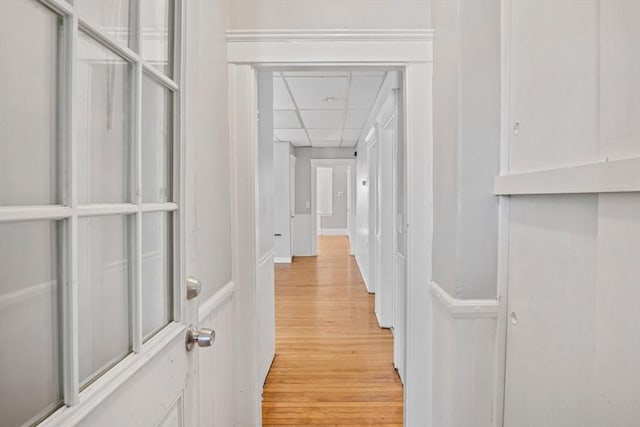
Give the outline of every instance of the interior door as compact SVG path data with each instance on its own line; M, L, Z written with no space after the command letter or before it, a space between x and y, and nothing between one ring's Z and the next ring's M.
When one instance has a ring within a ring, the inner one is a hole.
M2 3L0 32L2 61L1 93L0 160L0 333L4 337L0 353L0 425L15 426L40 422L44 425L139 426L189 426L197 424L197 352L188 352L185 343L186 327L197 318L197 298L188 302L185 284L184 205L179 168L180 65L173 53L181 38L181 1L103 1L75 0L73 6L64 1L8 0ZM212 336L204 329L191 336L201 345L210 344ZM193 295L197 294L197 282L192 280Z
M379 281L379 243L380 227L379 208L379 186L378 182L379 176L378 172L379 167L377 135L368 149L369 200L369 281L370 291L377 293Z
M296 189L295 184L296 157L294 155L290 155L289 168L289 191L290 227L290 244L291 254L292 258L295 255L294 250L294 228L295 206L295 193Z

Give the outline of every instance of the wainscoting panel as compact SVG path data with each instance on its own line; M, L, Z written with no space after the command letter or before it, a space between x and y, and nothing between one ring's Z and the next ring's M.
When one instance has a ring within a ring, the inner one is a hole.
M233 425L233 332L234 283L229 283L200 307L199 318L199 326L214 329L216 336L215 342L211 348L195 350L199 353L200 421L199 425L203 426L222 427Z
M275 354L275 283L274 266L275 248L259 258L257 267L256 298L256 302L258 333L258 384L262 387L268 373Z
M433 299L433 425L443 427L463 426L468 427L491 427L493 422L492 412L496 377L495 372L495 347L498 301L493 299L479 300L464 300L454 298L432 281L430 288Z
M394 365L397 370L402 381L404 384L405 378L405 356L406 334L406 270L405 259L403 255L396 252L394 258L394 269L393 273L394 277L394 306L393 311L394 319L393 324L394 346Z

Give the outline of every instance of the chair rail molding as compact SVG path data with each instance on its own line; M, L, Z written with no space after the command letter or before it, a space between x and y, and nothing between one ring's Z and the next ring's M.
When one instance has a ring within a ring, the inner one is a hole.
M453 318L498 318L498 313L499 303L497 299L459 299L452 296L435 282L431 280L429 287L431 294L442 304L448 309Z

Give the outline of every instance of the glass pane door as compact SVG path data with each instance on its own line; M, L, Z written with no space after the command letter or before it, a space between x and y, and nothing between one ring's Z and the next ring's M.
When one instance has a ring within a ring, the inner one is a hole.
M161 331L180 317L177 280L180 234L179 186L175 152L178 148L175 120L179 117L179 88L174 60L174 1L120 0L1 0L0 5L0 133L0 365L0 425L9 427L35 424L55 412L82 403L82 396L105 385L104 373L124 371L127 361L139 360L162 335Z

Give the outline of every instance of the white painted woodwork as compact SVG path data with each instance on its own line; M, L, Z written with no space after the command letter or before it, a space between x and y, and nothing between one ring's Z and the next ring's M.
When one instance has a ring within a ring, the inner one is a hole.
M232 277L236 287L234 319L235 329L235 362L233 375L234 415L235 423L241 425L261 425L260 396L262 385L258 383L257 351L258 341L256 308L257 281L255 268L247 268L247 264L257 265L258 258L257 251L256 196L257 156L258 142L256 120L257 106L257 79L255 70L248 66L229 64L229 133L231 153L231 201L232 213L231 218L232 240Z
M636 192L640 192L640 158L632 158L630 159L619 160L555 169L543 170L519 174L512 174L496 177L495 182L495 195L550 194Z
M394 293L393 320L394 350L394 365L397 370L402 382L406 381L406 321L406 265L404 256L396 252L394 255L393 281L395 289Z
M276 250L275 259L288 258L290 259L293 254L292 247L292 212L295 208L291 206L291 174L290 143L274 142L273 174L274 188L274 200L273 205L274 225L273 229L274 243Z
M394 256L396 252L396 217L395 212L397 171L394 166L396 146L398 134L396 90L392 90L388 95L376 119L378 131L379 147L378 178L378 195L380 202L377 207L378 213L377 257L376 262L379 266L379 273L378 292L376 296L375 307L381 327L394 327L395 286L394 281Z
M259 303L257 305L257 324L259 328L259 336L257 354L257 362L258 366L257 373L257 383L261 385L265 383L268 372L275 356L275 291L274 260L275 248L266 254L262 259L258 260L257 271L257 287L256 298Z
M493 424L493 399L492 386L495 380L495 339L497 308L497 300L478 300L472 301L455 299L432 281L430 289L433 295L433 345L438 349L433 358L433 389L438 390L438 394L433 396L432 426L470 426L487 427Z
M371 63L384 67L397 66L403 70L406 82L403 97L406 112L405 133L407 144L407 222L409 226L407 252L407 347L405 425L418 425L429 417L431 405L429 389L430 365L430 325L429 318L430 296L426 284L431 272L432 205L430 192L419 191L431 178L432 123L431 118L432 52L430 31L401 31L324 31L320 32L306 31L286 32L232 31L228 32L228 56L230 79L230 134L232 146L232 168L233 172L232 201L233 212L232 219L234 257L241 257L245 262L258 259L256 252L255 191L257 136L254 126L257 101L255 70L263 66L303 67L308 64L322 62L335 66L356 66ZM237 305L236 315L238 351L236 361L236 423L243 425L260 425L258 417L260 406L255 361L258 338L251 329L255 325L256 279L235 261L233 270Z
M224 287L208 300L203 302L199 308L199 324L214 330L216 334L215 342L210 351L202 352L199 356L199 366L198 370L199 382L199 406L200 414L198 426L230 426L234 424L233 401L233 381L234 359L234 325L233 321L234 309L234 284L231 282Z
M315 254L313 240L312 236L315 235L315 226L314 215L306 214L295 214L293 221L293 233L294 237L293 248L293 252L295 256L311 256Z
M380 145L378 139L378 131L377 124L374 128L373 136L366 148L367 154L367 184L366 188L368 191L368 215L366 222L368 229L368 244L367 249L368 261L367 282L369 292L378 293L381 273L381 266L379 261L381 257L380 249L381 245L380 238L380 210L381 203L379 187L380 179L379 173L380 167ZM378 319L378 323L380 324L379 312L375 312Z
M501 244L502 277L499 283L501 297L508 298L508 309L500 313L499 341L506 328L506 352L504 358L504 425L539 426L600 425L633 425L640 417L638 395L635 390L640 374L639 320L636 253L639 229L638 130L640 87L636 78L638 26L633 23L639 9L635 2L572 1L560 4L555 2L505 2L503 35L505 75L501 177L496 177L495 190L507 204L500 229L509 245Z

